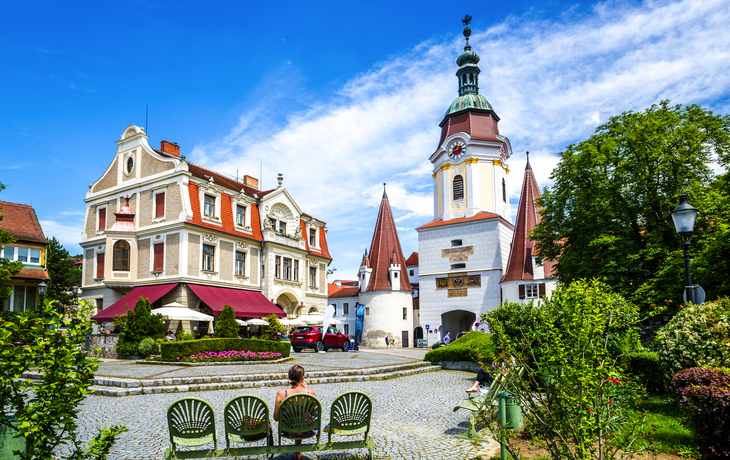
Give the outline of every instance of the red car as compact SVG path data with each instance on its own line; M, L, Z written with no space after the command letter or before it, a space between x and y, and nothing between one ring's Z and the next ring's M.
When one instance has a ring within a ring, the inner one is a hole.
M329 327L323 341L322 338L322 326L308 326L298 328L292 333L291 344L295 352L300 352L305 348L313 348L316 352L325 351L332 348L339 349L343 351L349 351L350 347L349 337L344 334L340 334L334 327Z

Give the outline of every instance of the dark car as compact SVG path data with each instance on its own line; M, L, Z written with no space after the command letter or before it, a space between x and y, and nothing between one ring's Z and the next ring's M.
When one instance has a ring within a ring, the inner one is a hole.
M329 327L323 341L322 336L322 326L307 326L296 329L292 334L291 342L294 352L300 352L305 348L312 348L316 351L326 351L329 349L339 349L346 352L350 350L350 341L349 336L339 333L334 327Z
M433 345L432 344L432 349L435 349L444 346L446 346L446 344L443 339L441 339Z
M458 333L457 334L455 340L457 340L464 336L468 334L468 332L460 332Z

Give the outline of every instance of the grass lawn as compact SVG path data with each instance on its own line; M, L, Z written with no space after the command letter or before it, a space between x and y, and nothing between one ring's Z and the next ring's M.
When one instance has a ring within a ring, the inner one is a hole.
M637 440L636 447L641 448L654 444L649 451L656 453L671 453L685 457L696 457L696 451L692 438L694 430L681 422L685 421L674 398L668 395L661 396L652 396L643 401L631 410L630 416L637 417L646 416L645 426L651 427L650 433L644 438Z

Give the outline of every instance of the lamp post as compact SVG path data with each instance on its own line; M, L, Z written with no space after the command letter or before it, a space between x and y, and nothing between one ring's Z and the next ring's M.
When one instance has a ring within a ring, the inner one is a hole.
M45 310L44 309L43 299L47 292L48 285L45 281L47 280L42 280L38 285L40 300L40 306L41 310Z
M689 250L690 242L694 227L696 215L700 212L687 202L687 194L684 193L680 195L680 203L671 213L675 228L682 240L682 246L684 254L685 272L685 286L687 302L694 303L693 292L693 288L690 269L690 257Z

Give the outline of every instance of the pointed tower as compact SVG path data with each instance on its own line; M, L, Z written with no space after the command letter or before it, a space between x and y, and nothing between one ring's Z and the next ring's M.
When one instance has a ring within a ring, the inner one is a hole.
M391 210L388 197L384 187L384 191L374 231L369 254L369 259L372 269L372 273L368 284L367 291L403 291L412 292L409 281L400 276L400 267L405 267L405 262Z
M530 234L541 219L540 214L541 208L534 203L540 197L539 188L529 161L529 151L527 160L514 231L507 268L500 282L504 299L512 301L525 301L542 297L552 291L557 280L553 278L553 262L545 261L544 266L539 266L536 261L536 250L534 242L530 238Z
M412 289L407 276L403 276L406 263L399 240L388 197L384 186L384 190L369 252L366 251L360 266L360 290L357 301L364 306L362 345L381 348L385 347L385 336L394 338L396 346L408 347L413 345L414 315L413 310Z

